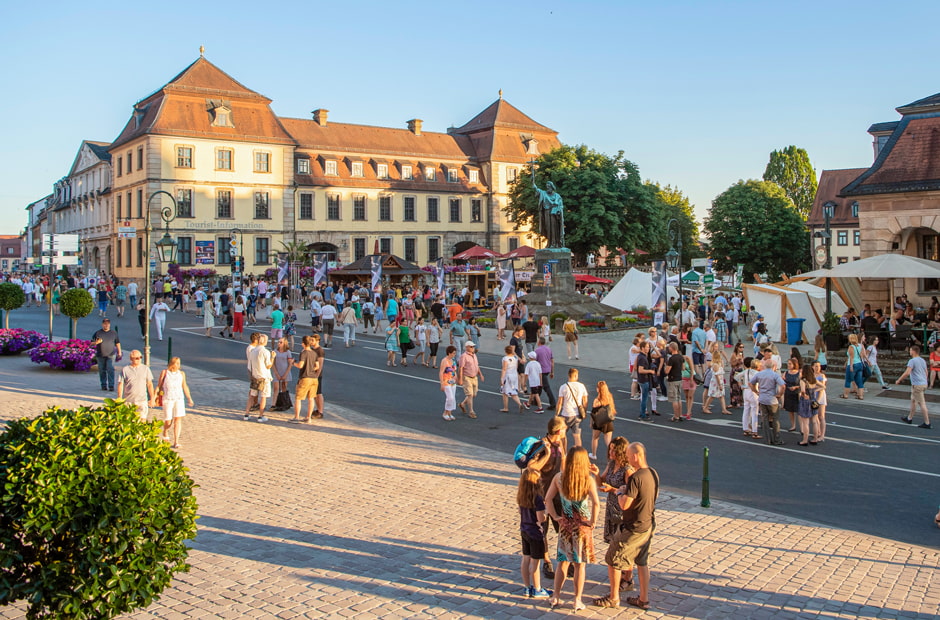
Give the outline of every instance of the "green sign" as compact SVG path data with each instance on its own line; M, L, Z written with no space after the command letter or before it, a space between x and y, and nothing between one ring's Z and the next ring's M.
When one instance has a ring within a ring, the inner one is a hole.
M710 296L713 292L714 278L714 274L709 273L704 275L702 279L705 289L705 294Z

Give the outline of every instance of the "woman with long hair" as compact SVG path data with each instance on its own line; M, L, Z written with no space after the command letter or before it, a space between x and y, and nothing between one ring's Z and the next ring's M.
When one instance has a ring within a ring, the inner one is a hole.
M787 368L783 375L785 385L785 389L783 401L783 409L789 413L790 419L790 427L787 429L790 433L796 431L797 423L797 413L800 406L800 397L802 393L801 386L801 372L798 360L791 357L787 363Z
M597 395L594 400L591 411L592 441L589 457L592 461L596 459L598 442L600 435L604 434L605 444L609 447L612 443L613 421L616 416L616 409L613 396L606 382L602 380L597 382Z
M758 431L758 396L750 389L749 385L751 380L759 371L760 363L758 359L748 357L744 359L744 367L735 377L735 381L741 386L744 398L743 399L742 426L744 436L757 438L761 436Z
M552 340L551 330L548 317L544 315L540 317L539 322L538 336L541 338L544 338L546 343L551 342Z
M822 333L820 331L815 338L814 349L815 356L814 360L820 364L823 371L825 371L827 367L827 347Z
M163 439L171 442L174 449L181 447L179 440L181 432L182 419L186 414L184 403L184 397L190 407L195 406L186 380L185 372L181 371L181 357L171 357L166 369L161 372L158 382L157 394L162 396L163 401L162 405L164 413ZM155 407L156 403L152 401L151 406ZM170 435L172 429L172 440Z
M245 314L247 307L244 297L240 294L238 294L235 299L232 311L233 311L232 317L233 319L232 332L233 336L239 340L243 340Z
M502 396L503 408L498 411L503 412L509 412L508 403L510 398L517 404L519 413L523 413L523 408L529 409L528 404L523 404L518 396L519 390L519 374L518 369L520 361L516 354L516 348L512 345L508 345L504 348L505 354L501 362L500 391Z
M505 340L505 332L507 320L507 314L505 305L501 302L497 304L496 313L496 318L497 340Z
M559 596L566 580L567 566L574 563L574 611L586 608L581 599L585 578L585 563L594 561L593 529L596 525L599 508L597 489L593 475L599 473L598 469L590 463L587 450L581 447L574 447L569 450L563 470L554 477L545 498L546 507L551 517L559 523L557 554L558 565L555 571L554 594L550 604L553 609L560 605ZM557 495L562 509L559 514L552 502Z
M819 408L818 399L819 386L811 364L803 365L801 373L798 414L799 418L800 429L802 436L799 446L816 445L818 441L814 439L819 436L819 419L817 413ZM811 419L813 424L813 432L814 440L810 441L809 430Z
M812 366L818 388L817 397L817 402L819 406L816 412L818 431L814 431L814 441L821 442L825 439L826 425L825 416L828 402L826 389L828 380L825 373L818 362L814 362Z
M541 473L535 468L525 468L520 475L516 499L520 514L520 531L522 542L522 559L520 569L524 586L524 595L529 598L549 598L553 591L541 588L540 581L539 565L545 554L545 540L543 525L546 519L545 512L545 504L540 492Z
M451 421L455 420L453 413L456 408L456 383L458 367L455 359L456 347L451 345L446 348L446 354L441 363L439 374L439 381L440 387L445 395L445 401L443 415L443 419L447 421Z
M401 350L399 344L399 327L397 323L398 322L390 321L386 329L386 333L385 348L387 352L387 366L397 366L396 359L396 354L401 353Z
M731 376L732 378L744 369L744 364L743 343L739 342L734 346L730 359ZM732 380L730 383L730 408L743 406L744 402L743 390L740 384L736 381Z
M863 370L864 364L867 359L867 351L863 348L859 342L857 334L852 333L848 335L849 344L846 353L846 362L845 377L843 393L840 398L847 399L851 385L854 383L856 387L856 395L859 400L864 400L864 385Z
M598 476L600 483L599 491L608 493L606 505L603 536L605 542L610 543L622 520L622 513L615 493L621 486L626 485L634 470L630 465L627 458L629 442L625 437L618 436L611 441L608 447L608 460L606 469ZM621 592L632 589L633 583L632 570L623 572L620 585Z

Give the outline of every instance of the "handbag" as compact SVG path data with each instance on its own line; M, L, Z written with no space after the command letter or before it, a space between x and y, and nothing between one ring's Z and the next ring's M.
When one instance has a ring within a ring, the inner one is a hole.
M158 384L158 388L157 393L154 400L156 407L163 407L163 397L164 393L163 386L166 374L165 369L161 374L160 379Z
M612 423L614 419L610 414L610 408L604 404L603 406L593 408L591 414L593 425L596 427L603 427Z

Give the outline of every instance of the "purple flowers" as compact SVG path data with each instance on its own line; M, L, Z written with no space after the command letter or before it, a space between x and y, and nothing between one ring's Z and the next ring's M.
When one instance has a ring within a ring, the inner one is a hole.
M96 363L95 356L95 346L85 340L74 339L55 342L47 342L34 348L30 352L30 358L36 364L47 363L54 369L82 371L87 371Z
M33 348L43 343L48 341L48 338L39 332L17 328L12 329L0 329L0 355L13 355Z

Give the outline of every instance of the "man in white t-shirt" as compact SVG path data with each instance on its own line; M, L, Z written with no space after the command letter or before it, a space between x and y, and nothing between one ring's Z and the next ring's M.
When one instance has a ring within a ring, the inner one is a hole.
M262 422L268 421L265 415L266 400L271 396L271 384L273 377L271 371L274 361L274 357L272 353L266 346L268 339L267 335L258 333L257 342L249 346L247 352L248 366L251 377L249 395L243 420L250 420L250 411L253 405L257 402L259 409L257 421Z
M311 297L310 306L311 327L312 333L320 333L321 329L321 312L322 306L320 302L320 297L318 293L314 293Z
M541 385L542 373L542 367L537 358L538 356L535 351L527 353L528 361L524 369L530 394L528 401L528 405L536 405L535 413L540 414L544 413L544 409L541 403L541 396L542 389Z
M574 447L582 447L580 426L582 419L579 406L586 412L588 395L586 387L578 381L579 371L575 368L570 368L568 372L568 381L560 387L556 404L556 414L564 419L567 431L573 433Z

